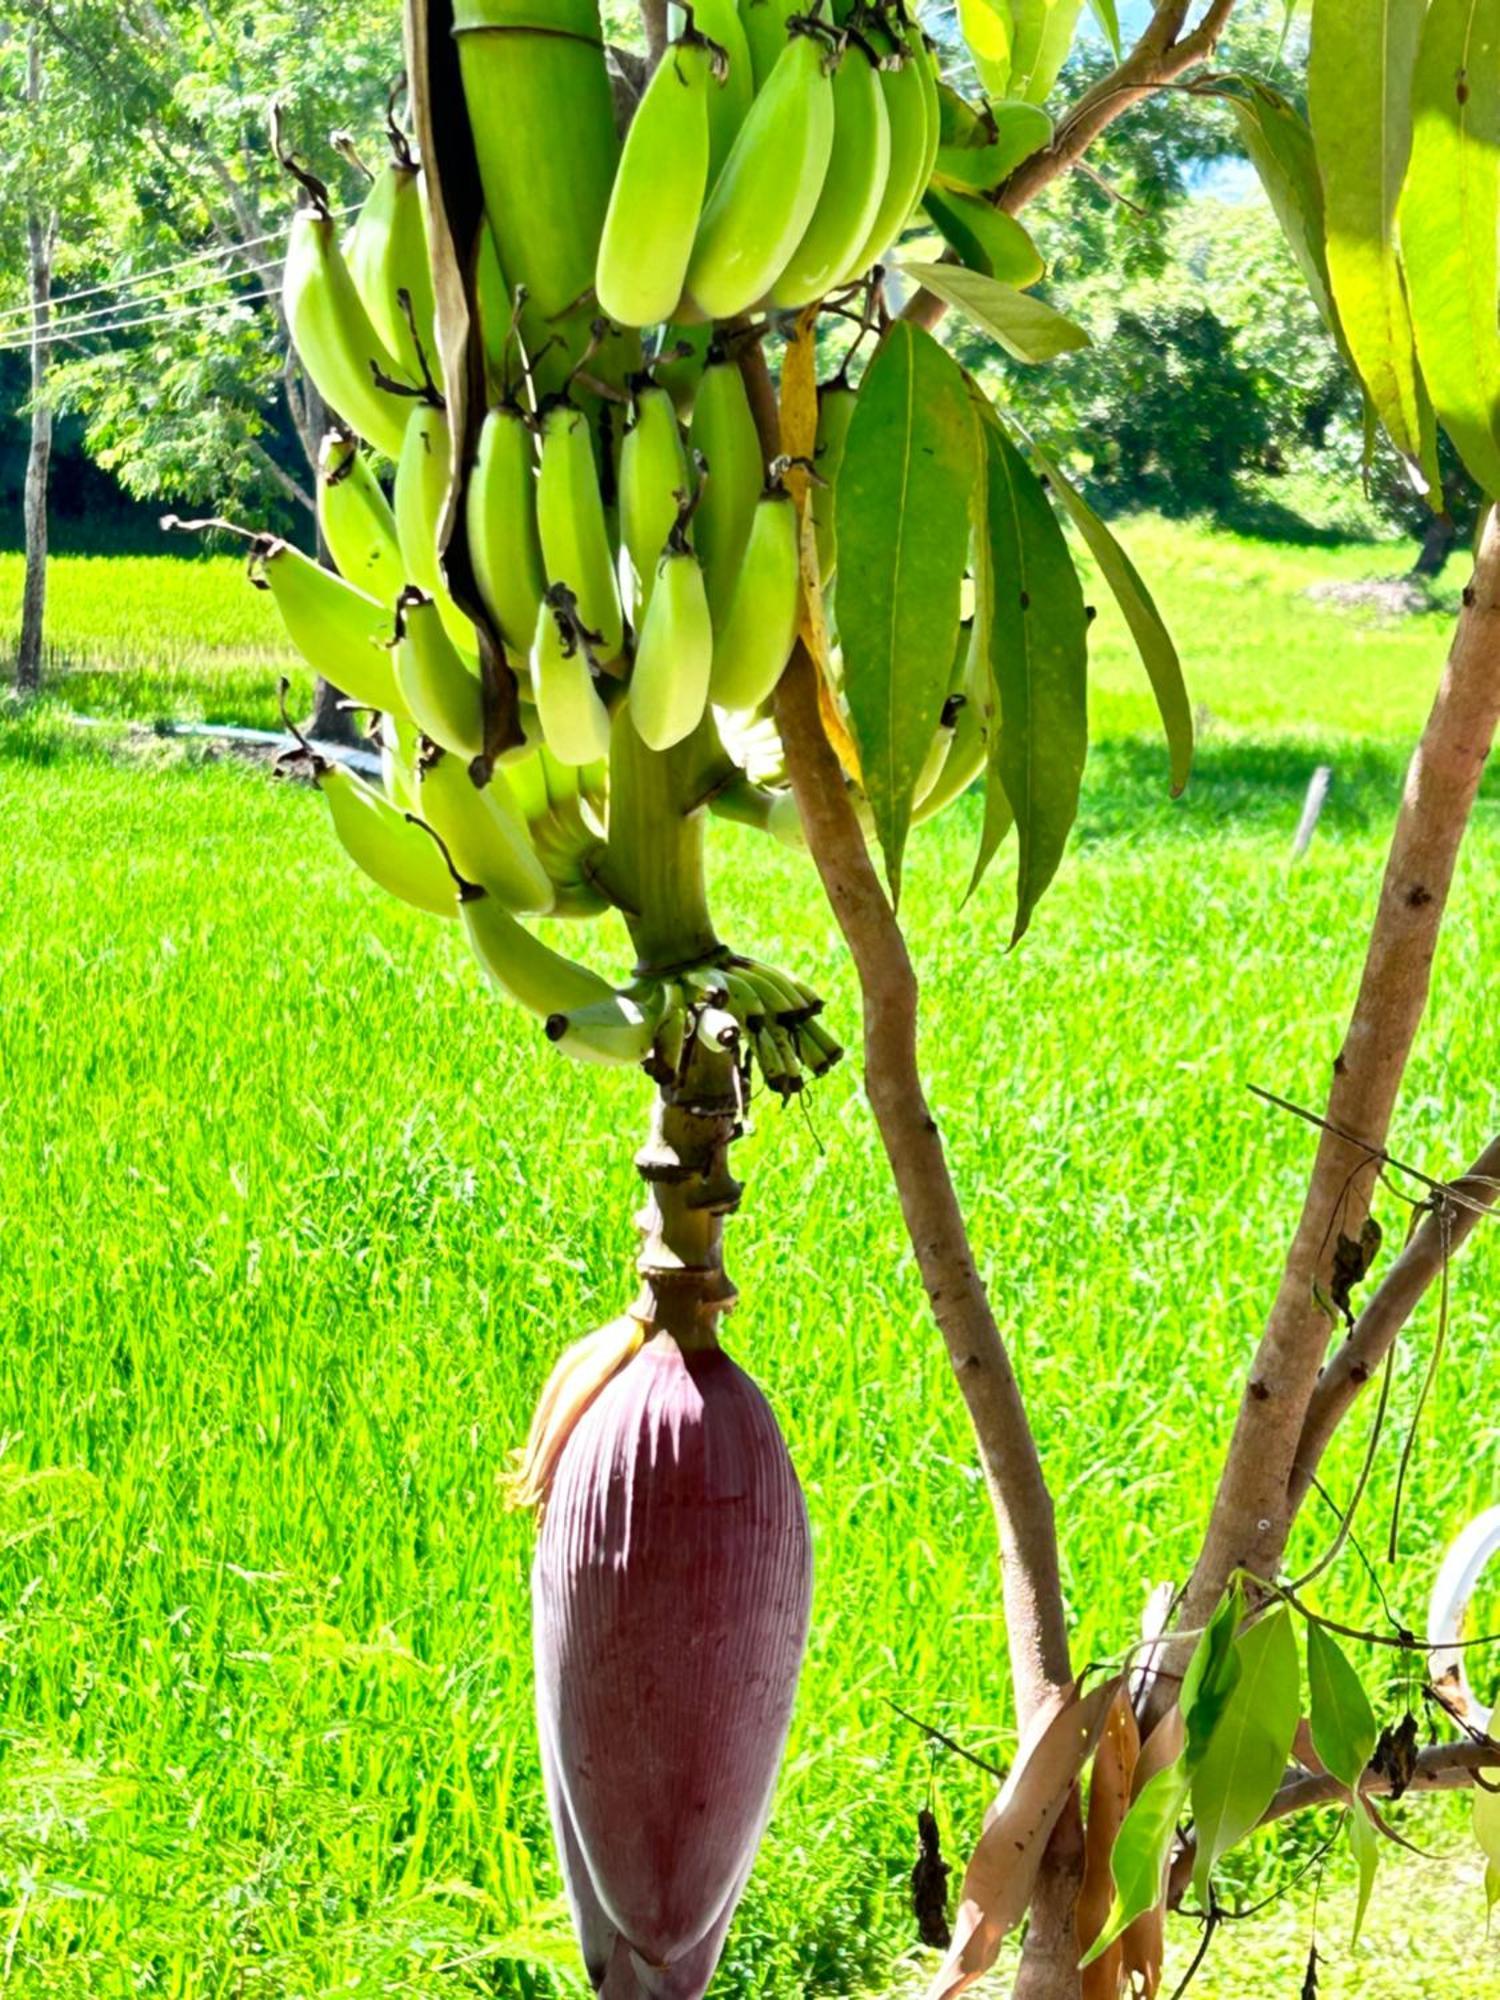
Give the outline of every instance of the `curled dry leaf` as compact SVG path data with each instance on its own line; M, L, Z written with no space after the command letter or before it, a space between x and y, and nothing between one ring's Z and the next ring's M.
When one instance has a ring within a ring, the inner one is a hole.
M1165 1908L1161 1902L1135 1919L1120 1938L1123 1971L1129 1992L1146 2000L1153 2000L1161 1983L1165 1943ZM1154 1776L1176 1761L1184 1746L1185 1726L1180 1708L1174 1707L1165 1714L1143 1746L1134 1772L1132 1803Z
M1103 1928L1114 1898L1110 1861L1114 1842L1129 1806L1141 1748L1139 1729L1125 1688L1118 1692L1106 1719L1095 1757L1089 1792L1085 1844L1085 1873L1077 1907L1076 1924L1080 1953L1086 1953ZM1081 2000L1117 2000L1123 1975L1123 1941L1118 1941L1082 1971Z
M928 1988L924 2000L953 2000L992 1967L1006 1933L1020 1920L1030 1902L1044 1850L1066 1802L1100 1736L1122 1683L1115 1676L1081 1696L1074 1683L1058 1692L1038 1710L1020 1746L1011 1772L987 1817L983 1832L966 1871L952 1948Z

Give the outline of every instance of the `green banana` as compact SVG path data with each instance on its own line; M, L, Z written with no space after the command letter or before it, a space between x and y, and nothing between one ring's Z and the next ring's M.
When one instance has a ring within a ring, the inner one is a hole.
M657 359L650 365L653 379L670 394L680 418L685 422L691 418L713 335L713 328L706 321L693 325L672 324L664 328Z
M832 79L834 130L833 148L817 206L803 236L769 294L771 306L792 310L819 298L846 278L851 262L862 251L874 227L889 177L891 148L889 115L873 55L862 42L848 42Z
M608 666L621 655L624 639L618 584L589 423L583 411L564 397L548 405L541 418L541 452L537 494L537 517L540 545L549 584L566 586L576 603L577 616L598 650L599 665Z
M707 187L710 155L710 94L722 87L725 54L690 27L668 48L647 85L625 139L600 242L595 283L599 306L611 319L640 328L670 319L680 300Z
M622 444L619 475L621 539L629 560L632 585L631 621L639 632L649 604L659 563L679 513L683 497L693 485L675 408L668 390L648 381L636 385L633 423Z
M440 388L434 293L429 261L424 182L400 131L392 126L393 155L376 176L343 250L351 277L371 321L385 345L413 380L422 381L430 372Z
M917 191L907 218L914 212L931 181L941 142L942 117L939 74L934 48L915 21L908 21L904 33L906 45L916 65L923 93L925 116L925 144Z
M501 403L487 413L465 497L468 543L479 594L509 653L524 662L534 636L546 581L538 529L536 451L531 424L515 403Z
M911 49L898 41L881 23L870 21L863 30L884 61L878 73L888 115L889 167L882 197L866 239L849 262L843 275L846 281L857 279L883 258L897 240L926 188L930 117L936 121L936 100L933 96L930 114L927 84Z
M293 645L314 670L355 701L373 709L406 712L406 704L399 691L389 654L390 610L335 573L320 566L285 542L265 539L256 544L253 574L271 593Z
M388 800L405 812L415 811L417 789L417 764L422 742L420 731L412 724L388 712L380 717L379 728L383 789Z
M574 599L566 584L549 587L540 610L531 658L532 681L547 746L564 764L585 765L609 754L610 716L596 685L586 634L582 630Z
M749 537L763 483L764 465L759 438L739 366L712 352L694 403L690 437L693 451L706 467L701 500L694 522L694 542L705 573L711 610L717 623L727 610Z
M325 206L299 207L292 220L283 283L283 307L297 355L323 400L340 418L388 458L400 457L409 406L403 397L377 386L376 371L387 380L402 381L404 372L376 330L359 295L338 242L336 224Z
M640 635L629 691L630 714L643 741L650 749L664 751L688 737L702 721L708 705L710 679L717 651L704 578L685 531L695 503L684 491L678 517L659 562L655 584Z
M800 1049L814 1078L823 1076L843 1059L845 1051L818 1020L808 1020L796 1030Z
M668 991L661 983L652 982L580 1008L554 1013L545 1024L548 1038L574 1059L605 1065L641 1064L650 1056L669 1007Z
M692 18L695 28L725 53L724 75L718 87L709 92L709 183L716 178L754 98L756 85L750 48L735 0L694 0ZM687 26L687 13L675 3L668 10L669 34L675 42Z
M717 706L734 710L753 709L770 696L785 669L797 637L801 592L796 508L789 493L778 486L767 491L759 501L728 617L715 633L711 686L712 699Z
M458 898L453 880L431 838L401 810L341 764L320 762L316 782L328 803L336 836L359 868L387 892L420 909L442 916L458 915Z
M835 496L837 483L851 422L858 403L858 394L842 373L820 388L818 394L818 423L814 461L818 482L812 486L811 503L821 581L826 588L836 568Z
M488 219L480 222L474 265L474 289L483 351L486 392L489 403L503 403L515 395L516 337L514 309Z
M381 486L356 440L349 433L333 430L323 438L318 460L317 509L319 526L330 553L343 578L381 603L391 606L406 581L393 513Z
M486 211L506 280L527 293L521 319L524 342L543 369L538 385L545 390L559 385L589 345L591 310L585 299L594 282L597 253L620 152L597 0L455 0L454 27ZM540 350L555 336L557 342L543 358Z
M470 945L490 983L542 1020L613 1000L616 992L605 980L537 940L497 899L471 884L456 899Z
M443 408L419 400L411 410L394 484L393 509L407 582L435 601L451 642L471 664L478 661L478 642L474 626L453 601L441 569L438 540L451 478L451 440L446 414Z
M459 875L481 886L515 912L548 913L554 900L551 882L536 854L503 773L493 770L482 786L475 782L473 767L435 747L420 762L416 810L444 844Z
M790 19L799 12L800 0L740 0L739 19L750 57L755 93L764 88L787 45Z
M448 638L437 603L419 590L408 587L397 601L394 657L396 681L404 707L426 736L452 754L470 760L483 755L485 734L484 705L481 683Z
M828 169L834 138L834 106L826 43L821 32L794 31L750 108L704 207L687 273L687 295L706 316L721 321L745 312L771 290L811 223Z

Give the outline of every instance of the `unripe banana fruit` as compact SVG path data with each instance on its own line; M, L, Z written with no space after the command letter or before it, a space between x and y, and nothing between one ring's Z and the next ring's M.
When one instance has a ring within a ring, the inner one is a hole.
M668 48L646 87L626 137L601 238L595 290L603 313L625 325L641 327L669 320L681 297L708 181L710 153L710 95L723 87L726 55L690 28Z
M705 716L715 655L715 641L705 582L685 532L693 501L683 492L681 512L660 562L639 642L629 693L630 713L640 737L650 750L665 751L689 736Z
M589 423L583 412L567 399L559 399L543 413L537 516L539 537L548 583L565 587L575 600L578 617L597 649L601 666L617 660L623 648L623 622L614 562Z
M329 806L337 838L356 865L389 894L430 913L450 917L458 915L457 889L439 851L429 836L395 805L341 764L328 762L317 772L316 781Z
M694 405L690 437L693 450L706 467L702 496L694 522L694 541L706 578L711 609L716 623L725 615L744 554L763 483L764 467L759 438L740 369L733 361L715 357L704 371Z
M759 92L770 77L788 42L788 24L793 15L801 11L801 0L741 0L739 15L742 30L750 54L755 92Z
M392 130L401 150L376 175L344 250L351 276L376 332L410 378L419 382L441 365L436 346L434 293L429 261L423 176L412 160L402 135Z
M482 786L475 782L472 768L461 759L434 747L421 761L415 810L440 838L460 876L482 887L515 912L547 913L554 901L551 883L535 852L502 772L492 772Z
M783 309L797 308L821 297L842 281L869 239L884 197L890 169L891 147L889 115L873 57L860 43L848 43L832 79L835 139L818 204L802 238L770 292L770 305Z
M309 666L355 701L372 709L406 711L406 704L399 691L389 652L390 610L283 541L268 540L256 544L254 574L271 593L292 642Z
M812 487L811 502L821 581L826 588L836 568L835 501L837 483L849 430L858 400L857 393L842 376L818 389L818 423L814 462L817 481Z
M699 310L714 320L730 319L744 312L770 291L811 223L826 176L834 139L834 108L826 42L818 32L794 32L751 107L705 204L687 274L687 294Z
M545 573L538 529L536 451L531 427L518 407L502 403L487 413L465 499L468 543L479 593L508 651L521 661L528 656L545 587Z
M420 400L412 408L395 477L393 508L407 583L434 600L451 642L472 663L478 663L478 644L474 626L454 602L441 570L438 539L451 478L451 439L445 410Z
M849 263L843 276L851 282L865 274L896 242L925 190L928 176L928 152L935 135L937 105L934 91L931 100L916 57L904 43L900 44L882 28L872 24L868 33L872 45L889 65L877 72L888 115L889 161L885 189L866 238Z
M709 186L717 176L752 103L756 88L750 48L735 0L694 0L692 13L695 29L723 51L725 60L723 78L709 93ZM683 7L673 4L668 9L669 33L674 41L681 36L688 22Z
M675 407L667 390L647 381L636 388L634 421L622 444L619 477L621 538L629 563L633 625L641 627L654 587L658 565L679 514L681 495L691 490L692 482Z
M500 991L543 1020L612 999L615 990L599 976L540 942L494 897L472 887L456 897L458 910L471 946L488 980Z
M710 694L716 706L736 710L755 708L771 694L785 669L797 637L801 590L796 507L789 494L776 487L760 499L728 616L715 635Z
M407 589L398 600L394 656L396 681L402 705L427 737L456 756L471 760L483 755L485 733L483 696L480 682L448 638L437 605L418 590Z
M406 581L394 516L384 493L357 441L347 433L332 430L323 438L318 461L318 520L325 542L343 578L379 602L392 607Z
M588 646L568 587L559 584L549 589L540 610L531 658L533 688L547 747L566 765L586 765L609 755L610 715L596 687Z
M325 208L299 207L291 224L283 286L283 304L296 353L323 399L346 423L390 459L400 457L408 408L403 398L378 387L375 371L392 380L408 380L377 332L353 282L337 238L336 224Z

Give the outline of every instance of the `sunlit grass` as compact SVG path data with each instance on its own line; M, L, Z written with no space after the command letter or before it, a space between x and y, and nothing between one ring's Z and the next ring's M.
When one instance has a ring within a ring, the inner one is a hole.
M343 865L311 796L239 763L72 727L46 708L0 727L0 910L0 1941L7 1991L34 1996L576 1992L544 1827L529 1706L528 1524L505 1511L501 1481L551 1357L628 1298L640 1079L574 1068L484 992L456 930L382 900ZM1102 620L1099 732L1077 844L1026 945L1009 955L1004 874L959 913L974 812L919 835L904 909L926 989L925 1061L988 1281L1034 1410L1058 1505L1079 1660L1127 1645L1151 1585L1185 1572L1309 1158L1309 1135L1248 1098L1252 1080L1316 1100L1348 1008L1411 723L1427 704L1445 643L1438 623L1379 630L1297 595L1328 560L1143 524L1129 532L1177 619L1196 693L1218 717L1187 798L1171 804L1136 682ZM777 1816L715 1993L738 1998L902 1990L911 1929L903 1891L930 1758L888 1697L1002 1761L1013 1748L992 1531L960 1405L918 1285L853 1064L798 1110L761 1104L737 1162L750 1191L730 1247L744 1301L728 1339L776 1402L809 1494L819 1557L815 1634ZM1500 1111L1482 972L1500 951L1500 814L1490 792L1465 863L1398 1135L1401 1154L1440 1172L1469 1159ZM1413 1624L1448 1535L1494 1496L1499 1455L1488 1358L1500 1254L1488 1236L1466 1257L1406 1514L1406 1566L1386 1583ZM716 896L725 933L820 983L846 1041L857 1042L856 997L825 905L797 860L731 831L716 840ZM1371 1553L1381 1544L1394 1464L1434 1329L1425 1313L1401 1349L1394 1422L1368 1511ZM932 1768L949 1847L960 1854L987 1800L983 1777L947 1758ZM1205 1995L1295 1991L1305 1928L1279 1926L1259 1985L1205 1975ZM1317 761L1335 765L1331 804L1307 861L1288 863L1303 786ZM1321 1600L1360 1619L1377 1612L1370 1579L1349 1561ZM1201 606L1200 564L1236 577L1236 621ZM1385 1714L1403 1705L1384 1655L1365 1666ZM1409 1894L1393 1871L1385 1938L1402 1938ZM1329 1462L1331 1489L1348 1490L1357 1438ZM1434 1992L1411 1940L1403 1992Z

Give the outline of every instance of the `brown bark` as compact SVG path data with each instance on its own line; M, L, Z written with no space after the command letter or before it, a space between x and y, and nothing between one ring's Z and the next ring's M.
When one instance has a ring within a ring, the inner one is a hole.
M41 688L48 553L48 497L53 420L45 395L51 321L52 258L56 231L56 216L34 207L27 220L31 314L31 435L23 493L25 556L21 627L15 679L20 692L36 692ZM27 103L34 108L40 103L43 83L38 29L33 23L28 40Z
M1337 1235L1358 1236L1379 1167L1371 1152L1384 1146L1403 1074L1426 1006L1438 936L1460 846L1500 715L1500 519L1493 511L1485 525L1472 578L1434 704L1408 773L1358 995L1334 1071L1325 1116L1360 1144L1325 1131L1321 1136L1301 1216L1246 1387L1203 1547L1181 1608L1181 1623L1191 1629L1206 1622L1235 1567L1270 1578L1281 1556L1295 1510L1293 1468L1329 1339L1330 1322L1313 1289L1328 1286Z

